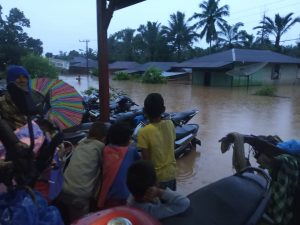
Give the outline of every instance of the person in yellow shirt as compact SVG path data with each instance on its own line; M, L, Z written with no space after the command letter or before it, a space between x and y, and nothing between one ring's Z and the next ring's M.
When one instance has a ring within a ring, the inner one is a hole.
M154 165L155 170L160 187L165 189L167 187L175 191L176 189L176 163L174 151L174 142L176 137L174 123L170 120L162 120L161 116L165 111L164 100L160 93L151 93L145 98L144 103L144 113L149 120L149 124L144 127L139 131L137 141L137 146L141 151L142 155L142 159L146 160L150 160Z

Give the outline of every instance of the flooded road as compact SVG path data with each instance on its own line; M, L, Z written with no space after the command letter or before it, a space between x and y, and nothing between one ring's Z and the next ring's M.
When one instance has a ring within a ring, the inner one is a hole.
M272 97L256 96L252 94L260 87L249 88L249 91L245 88L225 88L205 87L181 84L167 83L169 84L144 84L136 82L126 81L111 81L110 86L124 92L142 107L146 94L153 92L158 92L162 94L164 98L167 111L181 111L196 108L200 111L190 122L199 124L200 128L198 133L198 137L202 142L202 146L197 146L196 150L185 156L177 161L178 169L178 189L181 193L188 194L203 186L233 173L231 164L232 150L224 154L221 153L219 139L231 132L237 132L245 134L266 135L277 135L284 140L295 139L300 139L300 85L279 87L276 94L281 97ZM98 87L98 78L82 76L80 85L74 76L61 76L60 78L72 85L79 91L85 91L89 86Z

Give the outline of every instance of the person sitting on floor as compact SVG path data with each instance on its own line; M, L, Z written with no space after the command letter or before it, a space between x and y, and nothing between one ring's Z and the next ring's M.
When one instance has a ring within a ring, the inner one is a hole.
M141 160L134 163L129 167L127 175L127 184L128 188L131 193L130 197L128 198L127 205L141 209L153 216L154 218L161 219L185 212L188 208L190 204L190 200L188 198L181 195L179 193L168 188L164 189L158 187L157 182L155 170L152 162L147 160Z
M109 144L103 149L102 185L98 202L98 207L101 209L121 205L125 205L129 194L126 184L126 174L129 166L135 161L140 159L138 152L136 147L130 145L130 140L132 133L130 127L127 123L121 122L117 122L111 126L108 132L108 140Z
M64 181L61 193L59 195L55 201L59 208L61 209L65 224L68 224L90 212L91 210L90 206L96 201L96 197L98 193L101 182L100 178L102 158L102 152L105 146L107 133L108 129L108 125L99 121L93 123L89 131L88 137L80 142L75 149L68 165L64 173Z

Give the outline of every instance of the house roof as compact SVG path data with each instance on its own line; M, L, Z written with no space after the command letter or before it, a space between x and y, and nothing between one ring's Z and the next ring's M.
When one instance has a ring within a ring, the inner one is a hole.
M137 67L141 65L140 64L136 62L132 61L116 61L116 62L109 64L109 69L118 70L122 70L126 69L129 70Z
M159 69L163 71L167 71L171 69L173 66L177 64L177 62L148 62L144 64L139 66L136 68L134 69L139 71L142 72L143 72L152 67L158 68Z
M71 60L70 61L70 67L86 67L86 58L84 57L75 57ZM88 64L89 68L98 68L98 62L96 60L88 59Z
M232 49L217 53L216 53L201 57L185 61L177 64L173 67L179 67L202 68L219 68L225 66L234 62L253 63L261 62L274 63L281 63L300 64L300 58L292 57L278 53L268 50L261 50L239 49Z

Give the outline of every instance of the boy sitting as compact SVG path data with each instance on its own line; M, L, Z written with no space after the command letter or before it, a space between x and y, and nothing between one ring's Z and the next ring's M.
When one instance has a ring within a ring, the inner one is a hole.
M128 197L127 205L134 207L139 208L145 211L154 217L158 219L162 219L171 216L184 212L189 207L190 203L189 199L183 196L176 192L169 189L170 188L162 189L157 186L156 174L152 162L147 160L141 160L134 163L129 167L127 175L127 184L128 188L132 195Z

